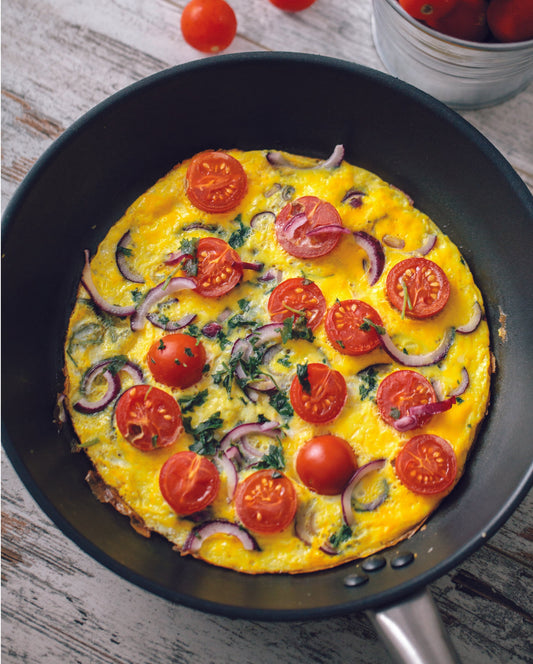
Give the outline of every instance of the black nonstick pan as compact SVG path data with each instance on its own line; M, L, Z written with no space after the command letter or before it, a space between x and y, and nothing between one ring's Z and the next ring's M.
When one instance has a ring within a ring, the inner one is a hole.
M180 604L231 617L259 620L308 619L366 610L386 639L387 625L403 623L404 630L440 630L439 622L425 612L425 587L467 557L501 526L527 492L533 477L533 352L533 322L531 252L533 244L533 200L525 185L494 147L458 115L430 97L384 74L342 61L300 54L256 53L215 57L166 70L119 92L75 123L38 161L6 209L3 225L2 317L3 447L34 498L62 531L102 564L139 586ZM347 160L372 171L409 194L417 207L432 217L460 248L484 294L496 365L490 409L461 482L423 529L410 539L367 560L315 574L247 576L178 556L166 541L156 536L146 540L132 530L127 519L94 498L84 479L89 465L83 454L70 453L71 432L57 429L53 416L58 393L62 388L62 346L69 313L82 267L84 247L93 250L130 203L176 163L205 148L276 148L325 158L339 142L345 146ZM392 647L400 661L453 661L453 653L431 655L431 659L409 659L401 642Z

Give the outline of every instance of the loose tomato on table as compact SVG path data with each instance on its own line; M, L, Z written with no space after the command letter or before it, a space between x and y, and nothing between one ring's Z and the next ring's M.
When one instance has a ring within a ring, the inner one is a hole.
M397 420L409 414L409 410L414 406L433 403L438 399L430 382L418 372L410 370L398 370L388 375L380 382L376 396L376 403L382 418L387 424L394 426ZM426 424L431 418L431 414L420 418L420 425Z
M206 353L203 344L191 335L180 333L173 333L161 337L153 343L149 350L147 357L148 366L155 380L170 387L184 389L194 384L200 380L206 363Z
M270 0L271 3L280 9L291 12L295 12L300 11L309 7L317 0Z
M142 384L134 386L125 391L119 399L117 403L115 414L118 429L124 438L132 445L142 451L148 451L172 445L183 431L181 412L179 405L171 395L156 387Z
M243 272L240 256L228 243L221 239L212 237L199 239L196 255L197 261L196 292L205 297L219 297L231 291L241 280Z
M220 485L220 476L214 464L207 458L191 451L182 451L173 455L165 462L160 471L159 480L160 489L164 499L177 514L188 515L203 510L214 501L218 493Z
M409 15L418 20L426 20L426 18L441 18L453 9L459 0L399 0L399 3Z
M332 346L342 354L351 355L361 355L372 351L380 345L380 338L376 329L382 328L383 323L378 313L369 305L365 302L353 299L336 302L327 312L325 321L326 333Z
M296 413L304 420L309 423L320 424L330 422L338 416L344 406L347 395L347 389L345 380L341 373L321 363L312 363L304 366L304 376L296 375L292 382L290 390L290 401Z
M343 227L340 215L334 206L330 203L314 196L304 196L286 204L276 217L275 227L277 240L288 253L298 258L318 258L331 252L338 244ZM321 227L325 228L324 232L320 232Z
M489 33L487 21L487 14L488 0L459 0L456 6L448 13L440 18L430 16L425 19L427 24L434 29L444 34L460 39L480 42L486 39Z
M188 44L200 51L208 53L216 53L228 47L234 39L237 28L237 22L235 14L230 5L224 0L191 0L184 8L181 18L181 30L184 38Z
M386 281L386 294L391 305L408 317L418 319L424 319L434 316L442 311L448 301L450 293L450 283L443 270L434 262L422 257L413 257L399 262L389 271Z
M326 301L320 289L313 281L300 277L296 277L281 282L271 293L267 306L272 321L281 323L287 318L293 316L305 316L308 327L313 331L320 323L326 310Z
M429 495L440 493L446 490L454 483L457 473L457 462L455 453L449 442L438 436L431 434L422 434L409 439L395 459L395 471L402 484L414 493Z
M358 466L356 456L354 452L346 440L334 435L326 435L318 436L306 442L299 451L296 461L296 470L302 482L313 491L322 495L337 495L342 493Z
M238 517L244 526L250 530L259 533L267 534L280 532L286 529L294 519L297 507L297 494L291 480L277 470L265 469L254 472L238 484L235 496L235 505Z
M247 189L247 176L241 163L234 157L222 151L207 150L196 155L192 159L187 169L186 178L187 185L186 192L191 203L200 210L210 213L225 213L235 208L245 196Z
M533 4L532 0L491 0L487 10L487 21L492 34L499 40L503 42L513 42L533 39Z

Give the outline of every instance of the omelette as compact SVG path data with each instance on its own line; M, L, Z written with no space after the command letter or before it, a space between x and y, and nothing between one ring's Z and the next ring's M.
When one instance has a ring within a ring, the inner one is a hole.
M133 203L110 229L93 256L86 249L82 273L65 340L65 405L76 434L76 449L88 454L92 467L86 478L97 497L126 515L140 535L161 534L180 553L248 574L313 572L365 557L407 538L421 526L458 482L489 402L491 352L482 296L459 249L404 193L371 172L346 162L340 145L324 160L272 150L206 150L178 164Z

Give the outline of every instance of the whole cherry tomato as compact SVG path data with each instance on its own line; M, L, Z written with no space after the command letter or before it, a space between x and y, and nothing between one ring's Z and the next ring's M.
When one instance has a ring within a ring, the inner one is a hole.
M533 4L532 0L491 0L487 12L487 22L492 33L499 41L506 42L513 42L533 39Z
M347 441L335 435L325 434L314 438L306 442L300 450L296 460L296 470L302 482L313 491L322 495L338 495L343 491L358 466L356 455Z
M200 511L212 503L216 498L220 485L220 476L214 464L207 458L190 451L182 451L171 456L162 466L159 477L159 486L164 499L177 514L188 515Z
M229 46L235 37L237 26L236 16L230 5L224 0L191 0L184 8L181 18L181 29L183 36L187 43L197 50L208 53L216 53L223 50Z
M399 4L404 8L409 15L416 19L425 21L428 18L441 18L451 11L457 4L458 0L399 0Z
M285 11L295 12L300 11L307 8L313 4L316 0L270 0L272 4L281 9Z
M147 357L147 364L155 380L167 386L184 389L198 382L202 376L204 367L206 363L206 354L203 344L190 335L181 333L172 333L161 337L154 342L149 350Z
M441 18L436 18L428 17L425 19L427 24L434 29L444 34L460 39L479 42L485 40L489 33L487 21L487 14L488 0L460 0L456 6L447 14Z

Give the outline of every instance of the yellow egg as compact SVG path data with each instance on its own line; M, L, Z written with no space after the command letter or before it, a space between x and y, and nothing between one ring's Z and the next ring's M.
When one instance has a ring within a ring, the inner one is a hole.
M458 481L488 405L491 361L488 326L483 316L473 331L460 331L483 306L482 296L457 246L405 195L370 172L344 162L328 168L316 160L284 153L281 165L271 165L266 150L247 151L228 150L246 172L247 186L243 197L229 212L205 212L193 205L186 194L189 160L179 164L135 201L110 230L86 269L94 285L82 278L65 341L65 389L69 411L81 447L86 451L100 480L109 490L105 498L143 527L144 532L157 531L177 548L214 564L248 573L308 572L327 568L369 555L399 541L422 525ZM191 287L156 300L150 310L161 323L195 317L183 330L206 348L206 364L199 380L185 389L161 384L152 375L149 350L168 334L145 318L138 330L132 323L147 293L177 277L196 278L185 273L186 262L168 264L168 256L194 250L200 239L214 237L231 244L244 266L239 284L220 297L206 297ZM297 277L316 284L324 297L327 313L308 337L290 338L290 323L274 340L262 361L237 382L231 357L237 341L272 322L267 302L278 283ZM411 368L437 387L441 401L462 385L457 402L413 429L400 431L383 419L376 402L377 388L388 375L405 367L398 360L432 353L450 333L451 344L437 361ZM144 451L133 446L117 428L117 403L130 386L140 382L166 392L180 405L186 428L170 445ZM340 494L322 495L302 482L295 463L304 442L328 433L346 440L361 467L374 460L383 461L354 487L348 516L343 512ZM235 505L235 476L238 490L262 461L266 466L273 450L279 455L270 471L275 478L282 473L296 492L296 515L281 532L267 533L244 528ZM334 248L323 256L300 258L290 254L280 243L274 226L281 209L303 197L315 197L334 206L345 229ZM177 514L162 495L158 478L163 464L176 454L192 447L215 465L220 483L215 499L196 515ZM451 289L443 310L427 318L412 318L412 303L404 292L403 310L390 305L386 277L397 263L419 255L422 247L427 258L443 270ZM397 475L396 458L409 440L424 433L446 440L454 451L457 470L452 482L439 493L422 493L410 489ZM401 355L395 360L381 346L360 355L348 355L328 336L325 320L337 303L349 300L364 301L378 313L384 330ZM340 414L325 423L306 422L291 408L290 387L297 374L316 362L341 373L346 383L346 400ZM235 442L233 460L222 459L222 437L242 423L278 422L275 437L258 432ZM378 278L371 285L368 272L373 263L354 233L364 231L383 249L384 263ZM211 521L223 521L240 530L216 527L189 552L190 535ZM200 446L199 426L219 421L209 436L211 447ZM105 302L125 308L120 316L105 311L94 300L93 288ZM128 269L142 281L130 281L118 268L117 257L120 253ZM90 370L108 362L87 385ZM100 398L107 405L87 413ZM109 401L103 398L108 388L115 393Z

